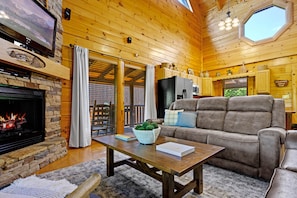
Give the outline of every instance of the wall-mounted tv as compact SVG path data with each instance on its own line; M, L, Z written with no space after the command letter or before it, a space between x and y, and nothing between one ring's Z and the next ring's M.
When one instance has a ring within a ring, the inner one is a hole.
M1 37L12 42L16 41L19 42L28 49L36 52L45 56L54 56L55 47L56 31L56 27L57 21L56 17L52 14L39 3L35 0L0 0L0 37Z

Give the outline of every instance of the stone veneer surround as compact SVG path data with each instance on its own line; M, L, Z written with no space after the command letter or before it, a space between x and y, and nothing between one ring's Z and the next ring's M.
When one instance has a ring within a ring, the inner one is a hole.
M32 73L31 78L27 79L3 74L0 74L0 84L36 89L45 90L45 98L46 102L45 113L45 141L24 148L0 155L0 187L4 186L10 183L14 180L20 177L25 177L33 174L41 168L67 154L67 144L65 138L61 137L60 116L61 118L61 88L62 90L61 80L34 73Z

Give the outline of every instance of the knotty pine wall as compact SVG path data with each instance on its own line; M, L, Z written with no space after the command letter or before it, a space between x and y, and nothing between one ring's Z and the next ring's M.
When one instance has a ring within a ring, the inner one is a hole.
M121 58L145 64L159 65L163 62L174 63L182 71L188 68L192 68L197 71L201 71L202 61L202 18L200 14L197 1L192 1L192 6L195 11L194 14L185 8L176 0L85 0L63 0L62 5L63 10L67 8L71 9L71 20L62 20L63 28L62 64L72 69L72 50L68 45L75 44L87 48L92 51ZM69 138L71 107L71 81L63 81L61 120L62 135ZM130 45L126 41L127 37L132 37L132 42ZM137 58L135 54L139 55Z
M294 19L293 23L288 30L283 33L277 40L269 43L252 46L239 39L239 29L237 28L227 31L222 31L218 30L218 24L220 20L226 18L227 4L219 12L217 8L211 10L203 16L204 18L204 23L202 32L203 38L203 46L202 50L203 56L203 71L208 70L211 76L215 76L218 71L222 75L226 75L226 70L231 69L234 73L238 73L239 67L244 62L249 71L256 71L258 66L265 65L270 69L271 76L270 80L271 90L271 95L277 98L282 98L283 95L289 94L290 98L285 100L287 109L296 110L297 91L296 82L297 52L297 0L292 0L293 4L293 9ZM240 20L244 19L249 11L258 7L263 3L270 2L267 0L262 1L254 0L250 0L248 1L230 1L230 6L231 16L233 17L237 16ZM276 87L274 83L275 80L289 80L289 83L287 87ZM222 89L221 82L216 82L214 85L216 95L222 95ZM253 78L250 78L249 89L249 95L255 94ZM297 115L293 113L293 123L297 123Z

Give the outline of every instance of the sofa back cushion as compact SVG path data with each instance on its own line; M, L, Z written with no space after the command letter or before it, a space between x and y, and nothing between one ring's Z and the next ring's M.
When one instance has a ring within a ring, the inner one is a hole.
M198 99L178 99L180 100L176 100L173 104L172 102L171 108L172 110L176 110L183 109L185 111L196 111L197 105L197 103Z
M223 130L225 116L227 108L228 98L224 97L211 97L207 98L202 98L198 100L197 109L197 127L200 128L218 130Z
M271 126L274 127L276 127L285 128L286 122L285 103L283 99L282 99L274 99L272 115L272 122Z
M270 127L272 118L273 101L273 97L268 95L257 95L253 96L243 96L233 97L229 99L228 104L228 109L227 113L225 117L224 127L224 131L256 135L259 130L265 128Z

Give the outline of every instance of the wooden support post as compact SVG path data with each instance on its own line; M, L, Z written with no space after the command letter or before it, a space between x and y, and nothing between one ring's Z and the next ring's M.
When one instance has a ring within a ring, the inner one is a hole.
M124 62L121 60L119 60L115 70L115 110L116 114L115 115L115 132L119 134L123 134L124 132Z
M130 87L130 127L134 127L135 122L134 107L134 84L131 84Z

